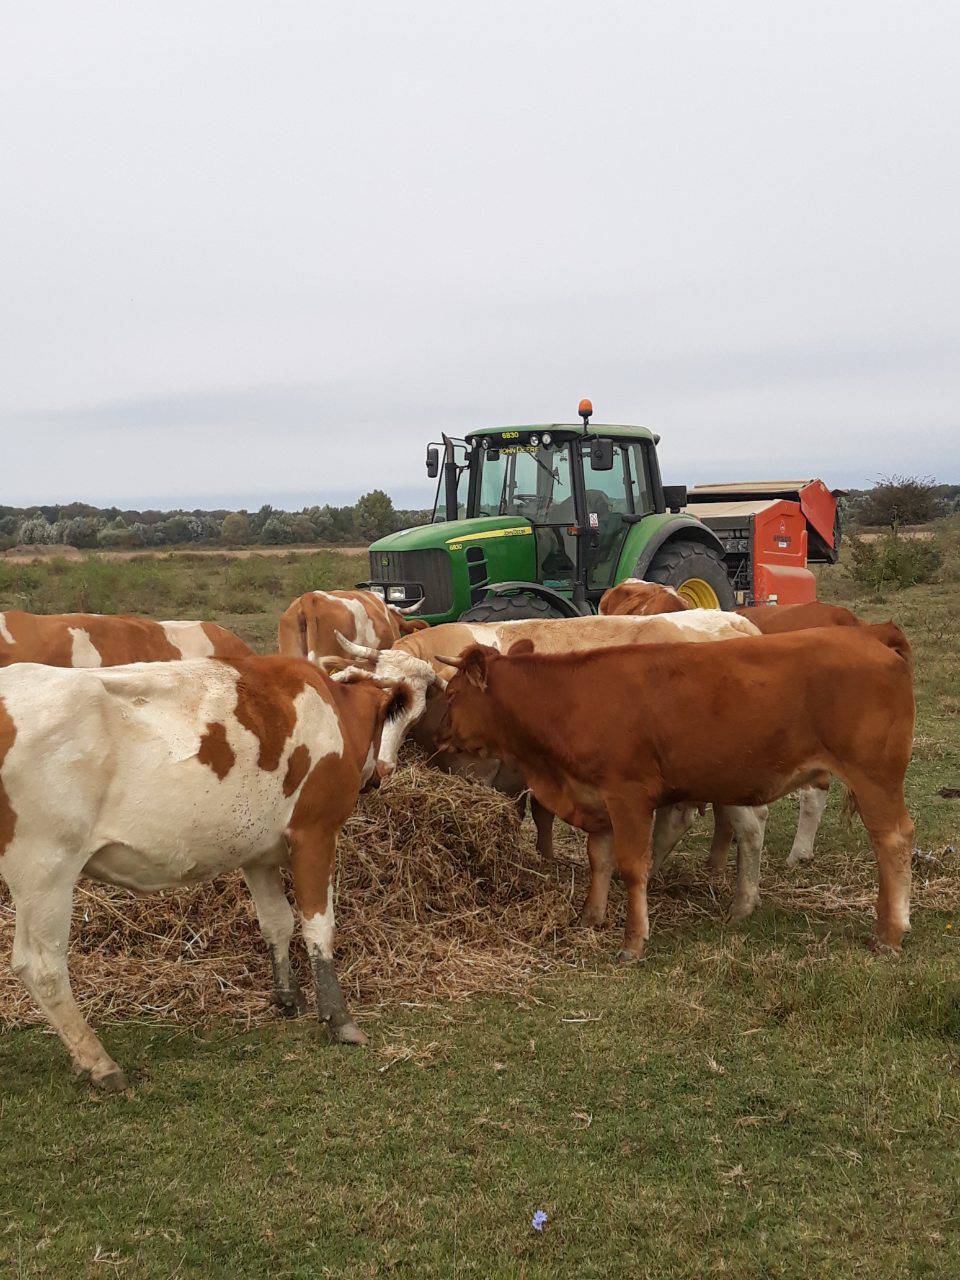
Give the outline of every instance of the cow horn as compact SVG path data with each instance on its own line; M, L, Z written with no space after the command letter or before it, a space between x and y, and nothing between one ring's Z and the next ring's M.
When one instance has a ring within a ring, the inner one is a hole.
M379 657L379 650L371 647L358 644L348 639L336 629L334 633L340 646L344 651L353 657L376 661Z
M452 667L458 670L462 670L463 664L462 660L458 657L445 657L437 653L434 657L434 661L442 665Z
M425 602L425 597L422 597L412 605L402 607L398 606L393 606L397 612L405 616L413 614L419 611L423 606Z

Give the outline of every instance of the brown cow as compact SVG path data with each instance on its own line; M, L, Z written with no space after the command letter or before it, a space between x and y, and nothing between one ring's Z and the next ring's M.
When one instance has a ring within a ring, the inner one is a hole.
M693 608L675 588L634 578L628 578L605 592L598 605L598 612L603 615L625 615L642 616L684 611Z
M745 607L735 611L748 619L765 635L779 634L822 627L864 627L869 625L848 609L818 601L800 604ZM799 791L800 810L796 834L785 864L789 867L813 861L815 840L828 800L830 778L828 773L824 773ZM724 869L734 836L734 832L724 811L714 810L715 826L708 863L711 870L718 873Z
M862 629L830 628L714 644L623 647L567 655L509 654L478 644L453 663L460 669L448 686L449 717L444 740L464 750L493 753L518 764L540 802L578 828L607 838L592 841L590 904L602 918L614 860L627 887L628 910L621 960L641 957L649 932L646 894L654 813L658 806L677 803L761 806L828 770L845 781L868 832L880 872L875 931L879 943L898 950L909 923L909 888L914 829L904 803L903 782L911 751L915 715L910 648L902 632L891 623Z
M777 634L820 627L833 626L862 627L869 625L846 608L818 601L799 604L756 606L742 608L735 610L739 615L748 619L764 634Z
M12 662L28 662L60 667L87 668L109 667L137 662L168 661L201 657L240 658L253 655L250 647L228 630L212 622L184 621L157 621L137 616L87 614L39 615L18 611L0 612L0 655Z
M278 634L278 649L283 655L304 657L317 663L322 657L343 655L336 635L337 631L356 643L379 650L388 648L403 636L429 626L426 621L407 616L421 607L422 601L405 609L389 604L379 595L370 590L310 591L295 599L281 616Z

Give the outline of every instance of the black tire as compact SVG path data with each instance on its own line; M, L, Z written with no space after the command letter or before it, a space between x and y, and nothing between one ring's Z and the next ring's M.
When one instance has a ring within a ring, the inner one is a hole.
M701 543L680 539L670 541L655 554L649 566L643 571L639 566L635 572L636 576L652 582L678 589L690 579L701 579L713 588L722 610L733 611L737 605L736 596L728 576L722 554L714 549Z
M528 591L519 591L509 595L491 595L461 614L459 621L463 622L494 623L525 619L535 619L558 618L568 616L557 609L545 598Z

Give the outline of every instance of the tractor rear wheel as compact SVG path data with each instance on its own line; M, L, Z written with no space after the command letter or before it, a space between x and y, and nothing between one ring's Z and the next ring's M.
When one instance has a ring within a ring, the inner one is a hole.
M491 595L461 614L459 622L496 623L515 620L557 618L567 616L559 611L545 598L528 591L518 591L509 595Z
M675 588L684 600L693 608L718 608L730 611L736 608L736 597L725 567L723 556L717 551L698 542L679 539L670 542L657 552L646 570L635 575L646 580Z

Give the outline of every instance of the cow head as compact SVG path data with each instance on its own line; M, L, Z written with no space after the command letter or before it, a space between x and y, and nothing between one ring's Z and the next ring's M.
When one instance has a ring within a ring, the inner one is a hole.
M495 648L477 644L469 648L459 658L437 657L437 661L456 669L457 673L449 682L446 689L448 706L447 718L437 735L438 744L445 749L459 749L485 757L496 752L498 740L498 716L496 708L487 693L491 667L504 658ZM516 647L522 652L530 652L529 642L518 642Z
M692 606L672 587L633 578L624 581L605 592L598 607L599 614L612 615L647 616L688 610Z
M337 641L349 658L322 658L319 664L336 680L350 679L352 674L365 675L385 684L402 684L408 691L409 696L403 706L398 706L392 716L388 714L384 722L377 754L376 768L379 778L389 777L395 771L399 750L409 730L424 715L428 690L434 687L443 688L443 682L430 663L398 650L378 650L349 641L338 632Z

